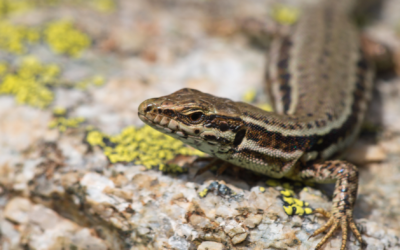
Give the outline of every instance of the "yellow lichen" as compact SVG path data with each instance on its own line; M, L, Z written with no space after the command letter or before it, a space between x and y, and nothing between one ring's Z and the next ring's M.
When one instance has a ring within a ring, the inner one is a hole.
M39 32L35 29L19 25L14 25L9 23L5 21L0 21L0 49L4 50L11 53L17 54L21 54L26 52L25 43L33 43L39 41L40 36Z
M86 140L91 146L100 146L103 150L104 154L107 156L111 163L124 162L133 162L138 165L142 165L149 169L154 167L158 167L158 169L165 171L181 172L182 171L173 166L167 166L165 163L179 154L184 155L198 155L203 157L204 153L191 148L186 147L181 141L172 138L147 126L138 129L131 126L126 128L119 134L114 136L110 136L95 130L90 130L87 135Z
M115 1L111 0L92 0L91 3L92 6L96 9L102 12L109 12L113 11L116 7Z
M4 62L0 62L0 77L1 77L7 73L9 66L8 64Z
M295 23L299 18L300 13L298 9L293 7L279 4L273 7L272 12L271 14L273 19L279 23L287 25L291 25Z
M283 208L286 214L291 215L297 215L301 216L308 215L313 213L313 211L312 209L307 207L305 208L300 206L294 205L292 206L283 206Z
M56 116L65 116L66 114L66 109L62 107L55 107L53 110L53 115Z
M257 105L259 108L269 112L273 111L273 109L271 105L266 103L262 104L259 104Z
M207 195L209 190L206 188L204 189L198 193L201 198L203 198Z
M256 91L255 89L251 89L246 91L245 90L244 96L243 94L242 100L246 102L253 102L255 99L256 95Z
M49 128L57 128L60 130L58 131L64 132L69 128L78 128L80 124L84 122L85 120L84 118L80 117L72 118L58 117L49 123Z
M283 210L284 208L285 213L291 216L292 215L297 215L301 216L308 215L313 213L313 209L309 207L309 203L304 201L302 201L296 198L294 198L294 192L291 190L286 189L279 192L282 194L281 198L284 203Z
M86 90L92 83L95 86L102 86L104 83L105 81L103 76L98 75L87 79L83 80L79 82L75 85L75 88L83 90Z
M116 4L114 0L0 0L0 18L6 16L13 14L17 14L25 12L32 9L37 8L44 6L51 6L58 5L63 3L72 4L76 4L85 5L102 12L110 12L116 9Z
M289 197L293 197L294 196L294 192L291 190L286 190L288 189L280 191L280 193L284 196Z
M85 120L83 117L67 118L67 112L65 108L59 107L57 107L53 109L53 113L54 119L48 124L49 128L58 128L59 131L64 132L69 128L78 128Z
M292 197L283 197L282 200L288 204L291 205L297 205L302 207L307 206L309 206L309 203Z
M34 1L30 0L0 0L0 18L7 15L16 13L20 13L30 9L34 6Z
M53 65L43 65L34 57L27 57L22 60L21 66L14 72L6 74L4 75L0 84L0 94L14 95L17 103L30 105L36 107L43 108L48 106L54 100L54 94L49 88L49 86L54 85L60 72L59 66Z
M49 45L53 52L59 54L65 54L74 57L79 57L83 51L90 45L90 40L88 36L75 28L71 22L66 20L61 20L50 23L44 32L45 40Z

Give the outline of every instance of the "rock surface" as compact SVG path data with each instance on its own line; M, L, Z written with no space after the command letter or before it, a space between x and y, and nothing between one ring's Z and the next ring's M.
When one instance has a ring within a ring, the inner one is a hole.
M218 177L210 172L194 176L202 164L193 164L186 173L178 175L147 169L140 165L119 163L111 164L99 148L89 146L85 141L86 132L84 128L69 129L63 133L47 127L52 118L51 108L40 109L18 104L11 96L0 96L0 249L249 249L312 249L323 237L307 238L327 220L316 216L288 216L282 208L281 187L268 187L262 176L252 179L238 178L228 173ZM86 92L75 88L54 88L54 105L66 107L71 115L84 117L87 123L106 133L116 134L129 125L142 125L137 116L137 107L143 99L167 94L186 86L240 101L244 91L253 88L261 91L265 51L254 47L243 30L243 24L250 20L264 20L272 6L272 1L173 1L120 0L114 12L103 14L84 7L59 6L34 10L9 18L18 23L30 23L33 19L38 25L55 17L72 18L96 41L80 59L70 59L52 54L40 47L34 47L32 52L44 60L62 62L65 79L76 79L88 72L99 72L106 75L107 80L103 87L91 87ZM372 132L366 132L349 151L348 160L357 163L361 171L358 198L355 210L355 218L362 232L365 245L363 249L400 249L400 77L393 77L383 80L378 78L367 122L378 128ZM387 14L370 27L369 34L392 34L399 20L396 12L387 8L400 8L394 0L383 6L382 12ZM304 187L295 194L300 199L309 202L310 206L330 209L329 187ZM230 192L209 191L204 197L198 194L216 181ZM341 234L337 232L324 249L339 249L341 242ZM393 49L400 48L399 37L380 35ZM347 249L361 249L352 234ZM265 25L273 27L273 22L268 18ZM266 97L256 96L261 100Z

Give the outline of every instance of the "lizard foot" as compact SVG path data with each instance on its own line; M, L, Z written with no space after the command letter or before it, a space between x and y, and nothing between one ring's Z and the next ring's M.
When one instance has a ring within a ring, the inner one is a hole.
M320 234L328 229L329 229L328 233L324 237L318 244L314 250L319 250L327 241L333 234L336 229L340 226L342 233L342 244L340 250L346 249L346 247L348 228L349 227L356 237L359 242L362 243L361 235L356 226L352 216L349 216L345 214L341 214L339 218L337 216L333 216L328 212L320 208L315 209L314 213L320 213L325 217L329 218L328 222L323 226L315 231L309 238L313 237Z

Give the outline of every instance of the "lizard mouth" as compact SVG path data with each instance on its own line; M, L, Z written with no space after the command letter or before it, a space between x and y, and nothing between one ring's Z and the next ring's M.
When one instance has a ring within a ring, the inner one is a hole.
M185 129L185 126L180 126L179 122L174 119L170 118L163 114L163 110L159 108L156 108L154 104L150 102L146 101L139 105L138 114L139 118L145 123L158 130L165 133L171 134L175 134L181 137L186 138L190 135L195 135L195 132L192 131L192 129Z

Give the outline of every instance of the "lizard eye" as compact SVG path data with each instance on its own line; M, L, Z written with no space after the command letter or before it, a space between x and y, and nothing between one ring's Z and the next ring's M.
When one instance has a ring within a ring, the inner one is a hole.
M204 115L202 112L195 112L189 115L189 117L190 121L195 123L199 123L203 119Z

